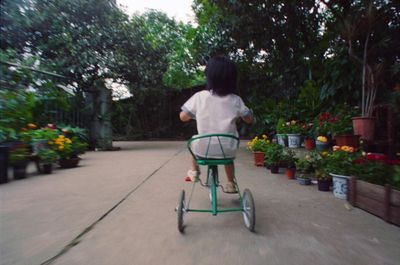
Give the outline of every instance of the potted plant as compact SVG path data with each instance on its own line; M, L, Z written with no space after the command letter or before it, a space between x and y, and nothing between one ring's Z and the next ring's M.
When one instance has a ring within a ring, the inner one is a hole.
M354 176L350 179L349 184L348 200L352 206L360 208L382 218L388 222L400 225L400 205L397 203L400 199L400 160L391 160L387 156L380 154L364 153L364 155L353 162L357 165L356 176Z
M283 151L283 146L282 146L277 143L270 143L267 147L265 151L265 164L270 167L271 173L275 174L279 172L279 166L280 162L284 160Z
M312 159L310 155L306 155L305 157L301 158L296 161L296 178L300 185L310 185L311 183L311 179L313 171L313 168Z
M325 142L329 142L329 138L330 140L332 136L332 124L337 121L336 120L336 116L335 118L331 113L327 112L320 114L319 116L314 119L314 126L315 134L317 137L321 136L326 137L327 141ZM318 140L317 138L316 145L318 145Z
M278 144L282 145L283 146L287 146L287 133L288 129L285 121L283 118L279 118L278 121L276 128L276 132L277 132L276 136Z
M333 146L333 152L329 153L325 158L326 159L325 170L332 176L333 184L333 190L334 196L340 199L346 199L348 191L348 181L352 175L356 174L356 167L354 162L359 156L353 147L345 146Z
M316 147L317 151L325 151L329 149L330 145L328 141L328 138L325 136L318 136L316 142Z
M75 167L79 164L79 159L78 155L84 153L87 147L87 144L82 142L76 137L69 138L61 134L53 142L49 143L54 146L60 158L59 163L62 168L70 168Z
M264 154L267 147L270 142L268 139L267 135L263 134L261 138L257 136L247 143L247 148L253 152L254 164L257 166L264 166L264 160L265 154Z
M0 125L0 184L9 182L8 181L8 176L9 154L9 147L8 141L16 139L16 134L15 130L11 128L7 128Z
M285 149L283 155L283 160L284 160L286 164L285 175L286 175L288 179L294 179L295 174L296 170L296 160L297 162L296 154L293 150L289 149Z
M315 176L318 182L318 190L321 191L329 191L331 183L332 183L332 178L326 170L326 159L325 159L328 154L328 152L324 151L326 152L313 152L312 154L313 160L312 158L313 163L313 167L315 171Z
M301 134L303 129L301 124L298 121L294 120L289 121L291 122L286 122L287 133L288 141L288 147L291 148L299 148L301 144Z
M19 179L26 178L26 171L28 163L28 157L29 153L26 146L22 144L20 146L14 147L10 151L10 162L13 168L14 178L15 179Z
M304 138L304 146L306 150L313 150L315 147L315 140L314 132L313 123L307 123L303 125L304 132L303 132L305 137Z
M33 153L36 154L42 149L48 149L48 142L52 142L56 139L58 134L56 129L48 128L49 127L41 128L37 128L35 124L31 124L26 131L21 134L24 141L31 144Z
M352 117L354 116L354 112L346 105L340 108L341 110L336 116L334 120L331 124L331 129L332 135L335 141L335 145L341 146L345 146L358 147L359 145L359 141L360 135L354 135L353 132Z
M46 174L50 174L52 173L53 165L59 158L59 156L56 151L51 149L46 148L42 148L44 149L39 150L37 154L39 158L42 165L42 172Z

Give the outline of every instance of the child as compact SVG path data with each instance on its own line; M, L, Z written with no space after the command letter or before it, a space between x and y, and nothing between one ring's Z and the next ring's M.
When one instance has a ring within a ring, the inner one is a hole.
M237 78L237 72L235 64L226 58L222 57L214 57L207 62L205 71L207 82L207 89L199 92L195 94L182 106L182 110L180 114L180 119L185 122L195 119L197 123L197 130L199 135L208 134L228 134L238 136L236 125L236 120L240 117L248 124L253 123L253 114L244 104L241 98L235 94ZM237 193L234 183L234 165L225 165L228 182L225 187L225 192L230 193ZM193 158L191 168L186 175L192 179L196 179L200 174L199 168ZM236 146L229 156L235 157Z

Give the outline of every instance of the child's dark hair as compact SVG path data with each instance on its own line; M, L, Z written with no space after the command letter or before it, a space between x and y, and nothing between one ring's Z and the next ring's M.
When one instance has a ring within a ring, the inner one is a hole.
M217 56L210 59L207 63L205 71L207 82L207 89L212 91L219 96L224 96L235 92L236 90L237 74L237 70L235 64L227 58L219 56Z

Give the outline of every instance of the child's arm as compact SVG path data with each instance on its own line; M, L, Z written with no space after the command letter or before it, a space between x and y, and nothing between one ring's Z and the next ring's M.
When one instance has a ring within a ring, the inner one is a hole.
M183 122L187 122L191 120L192 119L190 115L187 113L183 111L181 111L179 115L181 121Z
M252 124L254 120L254 117L252 113L251 114L244 117L242 117L242 119L245 123L250 124Z

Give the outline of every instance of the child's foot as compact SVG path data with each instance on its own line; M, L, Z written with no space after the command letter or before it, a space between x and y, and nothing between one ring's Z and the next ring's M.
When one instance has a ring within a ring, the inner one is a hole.
M188 170L187 174L185 178L185 182L186 181L190 182L188 181L197 182L199 179L200 171L192 170Z
M232 182L228 182L225 186L224 191L227 193L237 193L237 190L234 183Z

